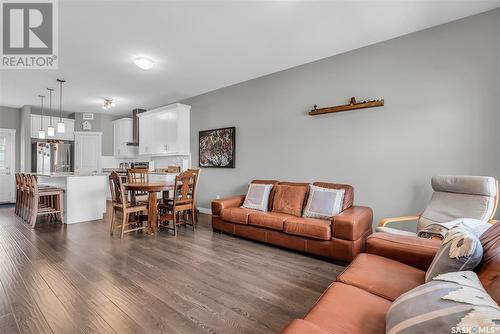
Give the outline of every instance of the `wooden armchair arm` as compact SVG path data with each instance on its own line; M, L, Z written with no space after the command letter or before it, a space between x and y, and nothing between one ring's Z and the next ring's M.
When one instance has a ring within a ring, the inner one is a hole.
M396 222L415 221L417 221L418 220L420 216L418 215L414 215L412 216L405 216L390 218L386 218L381 220L378 225L379 227L383 227L389 223Z

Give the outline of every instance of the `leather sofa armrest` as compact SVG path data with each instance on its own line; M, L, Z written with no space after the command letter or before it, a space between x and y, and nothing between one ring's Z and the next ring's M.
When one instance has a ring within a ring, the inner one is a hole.
M242 205L244 201L245 197L245 195L237 195L239 196L235 196L219 199L213 200L211 204L212 210L212 214L215 215L220 215L221 210L227 208L234 207L238 207Z
M333 218L332 224L333 230L333 237L346 240L356 240L367 234L367 231L372 231L373 213L372 208L360 206L352 206Z
M422 270L426 271L430 265L437 251L441 244L441 240L428 239L410 236L398 235L380 232L376 232L368 237L366 245L366 252L369 253L385 257L396 261L404 263Z
M283 331L282 329L281 334L306 334L304 333L313 334L330 334L334 332L324 330L316 324L306 320L300 319L294 319Z

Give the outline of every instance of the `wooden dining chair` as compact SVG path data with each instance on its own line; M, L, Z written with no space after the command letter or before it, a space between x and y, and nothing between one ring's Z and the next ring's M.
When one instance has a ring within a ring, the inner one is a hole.
M198 186L200 177L201 169L199 168L195 168L191 169L188 169L188 171L193 172L196 176L196 180L194 189L195 193L194 192L193 197L194 207L196 215L195 219L197 220L197 216L199 212L197 208L197 198Z
M196 187L196 174L190 171L186 171L176 176L173 191L173 197L171 201L168 201L159 205L159 226L164 228L173 230L176 237L177 235L177 225L191 225L194 231L196 222L193 193L195 195ZM189 216L191 216L191 221L187 220ZM170 223L172 223L172 227L170 227Z
M110 229L110 235L113 235L114 228L120 228L121 230L120 238L123 238L125 233L146 229L148 227L143 225L143 219L147 219L147 214L148 206L145 204L137 204L128 201L128 197L120 177L116 172L112 172L109 178L110 192L111 190L113 208ZM115 224L116 213L121 213L122 217L121 224ZM131 214L135 214L138 222L130 222Z
M136 168L135 169L131 168L132 169L127 169L127 182L132 183L137 183L144 184L149 183L149 173L148 169L140 168L142 169ZM137 204L148 204L148 192L140 191L131 191L131 201Z

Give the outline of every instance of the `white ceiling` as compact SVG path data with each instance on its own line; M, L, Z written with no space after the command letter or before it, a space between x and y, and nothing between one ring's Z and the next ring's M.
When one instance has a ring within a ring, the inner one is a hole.
M0 105L19 107L26 104L38 105L38 96L47 87L56 87L55 78L66 78L64 110L76 112L97 112L125 114L135 107L153 108L233 84L361 47L495 8L500 6L500 0L480 1L336 1L329 2L301 1L198 1L73 1L59 0L59 70L0 70ZM156 60L157 66L151 71L140 70L132 63L132 57L146 55ZM118 106L110 111L101 109L104 98L114 98Z

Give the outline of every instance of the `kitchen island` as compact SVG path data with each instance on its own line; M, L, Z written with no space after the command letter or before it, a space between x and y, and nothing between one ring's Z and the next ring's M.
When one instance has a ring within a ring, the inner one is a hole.
M66 224L70 224L96 220L102 219L103 215L106 211L106 192L108 188L108 178L106 174L85 174L63 173L54 173L49 175L38 175L38 181L40 185L49 185L64 189L64 216Z

